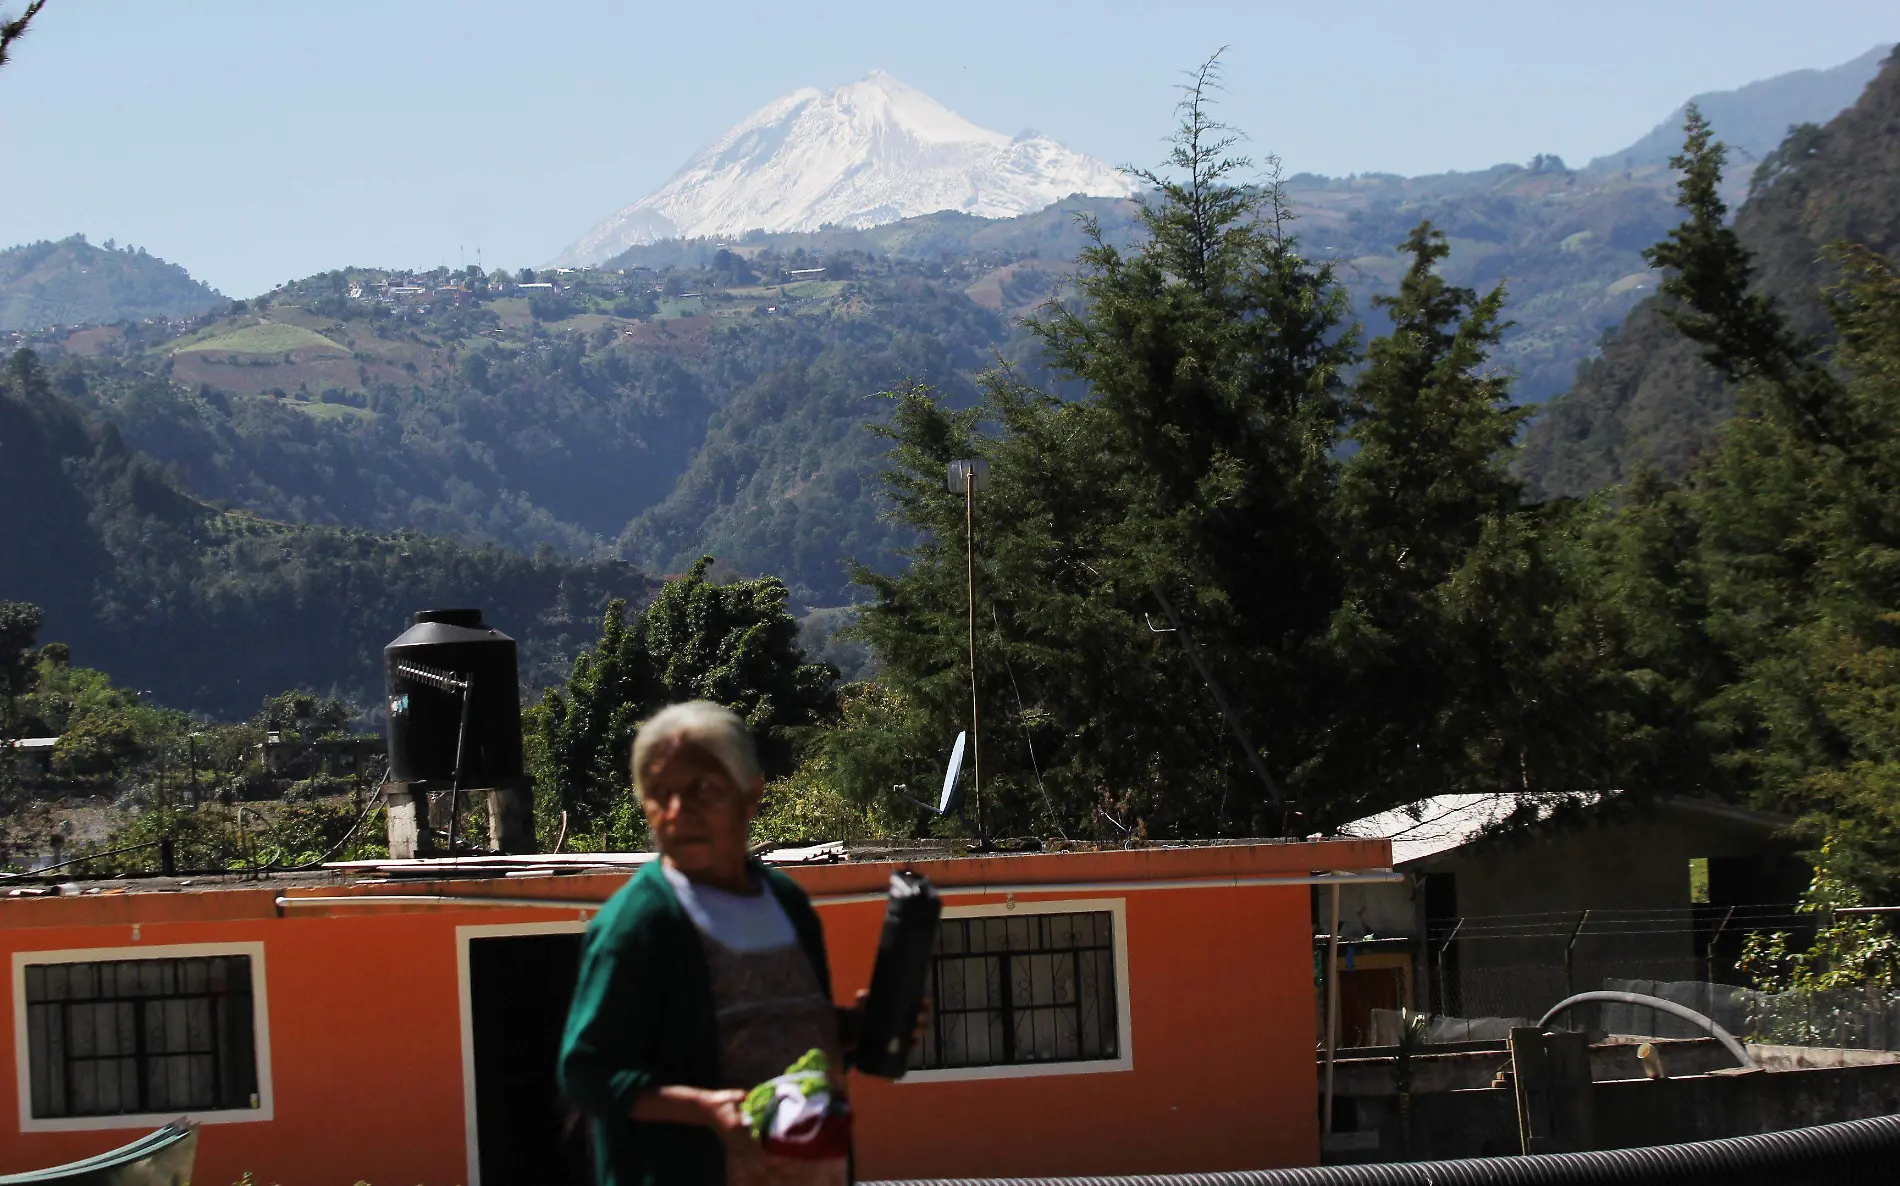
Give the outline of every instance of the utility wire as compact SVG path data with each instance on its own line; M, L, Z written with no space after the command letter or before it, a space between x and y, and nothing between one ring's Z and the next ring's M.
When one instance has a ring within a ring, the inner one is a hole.
M992 613L999 646L1018 706L1018 721L1024 737L1036 783L1052 822L1059 836L1066 842L1068 838L1041 776L1026 718L1026 712L1001 629L999 612L993 602Z

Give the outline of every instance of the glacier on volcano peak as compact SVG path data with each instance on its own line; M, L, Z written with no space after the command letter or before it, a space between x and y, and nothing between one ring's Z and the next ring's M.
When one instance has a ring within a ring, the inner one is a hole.
M1031 130L1012 136L980 127L883 71L874 71L862 80L826 91L803 87L765 106L703 148L660 189L608 217L567 248L555 263L565 266L597 264L630 247L672 237L735 236L757 228L770 232L808 231L831 225L861 228L946 209L984 217L1012 217L1038 210L1071 195L1131 196L1138 188L1124 173Z

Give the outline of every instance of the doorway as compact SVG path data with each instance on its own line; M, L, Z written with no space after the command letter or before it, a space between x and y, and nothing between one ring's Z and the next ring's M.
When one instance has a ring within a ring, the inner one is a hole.
M582 936L578 924L568 930L482 935L484 928L467 928L468 1012L472 1062L474 1178L482 1186L589 1186L593 1181L585 1123L573 1120L557 1084L556 1065L566 1016L576 981Z

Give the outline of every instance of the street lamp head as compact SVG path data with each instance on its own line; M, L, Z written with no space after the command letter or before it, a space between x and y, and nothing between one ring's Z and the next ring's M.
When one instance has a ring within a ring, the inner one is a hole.
M961 493L967 490L978 491L987 489L989 482L989 468L987 460L980 458L954 460L948 463L946 477L946 488L953 493Z

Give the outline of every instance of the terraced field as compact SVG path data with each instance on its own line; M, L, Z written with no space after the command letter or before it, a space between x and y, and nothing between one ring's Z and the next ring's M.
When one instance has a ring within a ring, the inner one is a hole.
M266 321L173 347L173 354L197 352L249 355L287 354L295 352L332 356L348 356L350 352L347 348L313 331L297 325L271 321Z

